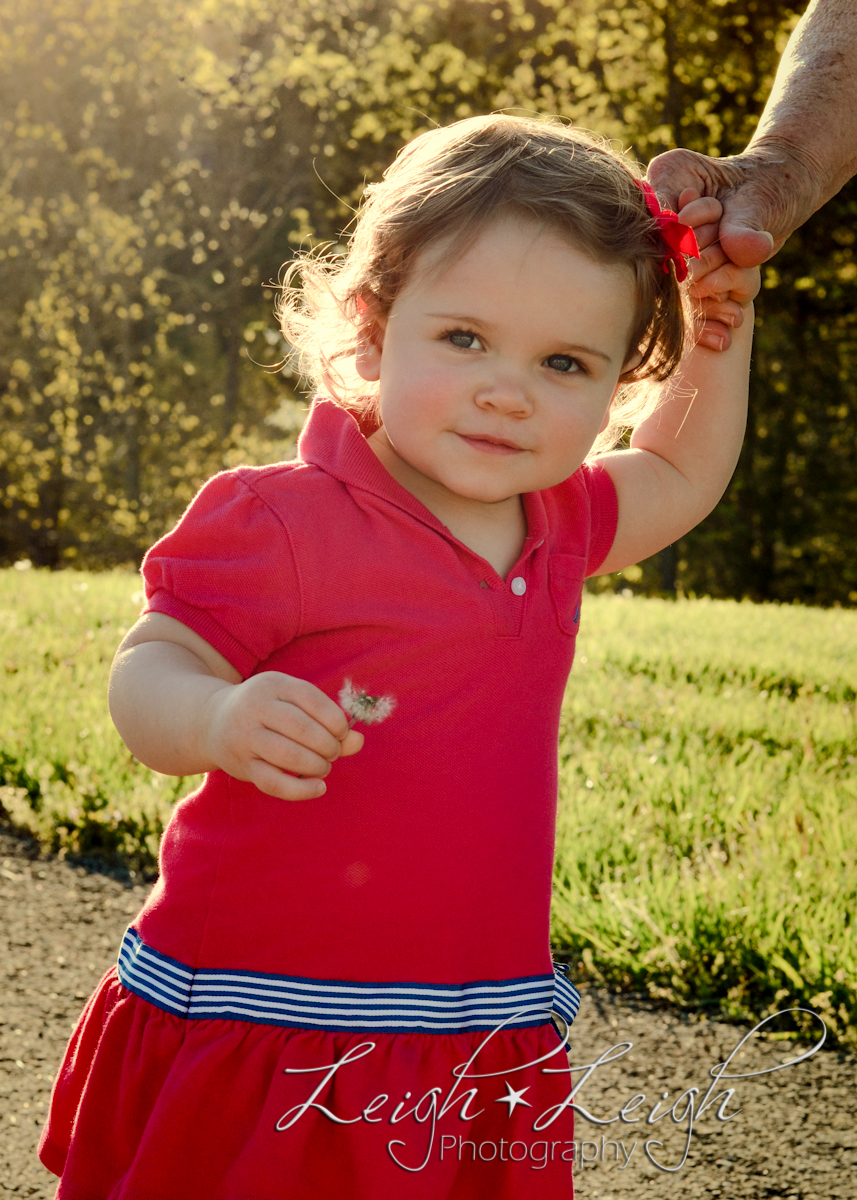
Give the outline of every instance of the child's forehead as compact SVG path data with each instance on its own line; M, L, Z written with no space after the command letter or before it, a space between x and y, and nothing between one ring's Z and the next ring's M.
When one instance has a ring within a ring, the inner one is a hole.
M528 262L557 257L568 264L577 263L613 279L633 279L633 272L629 264L602 261L590 253L557 223L520 213L500 213L474 228L454 229L433 239L414 258L403 289L414 286L424 287L436 281L462 277L475 269L494 269L498 274L515 272Z
M434 255L416 266L388 313L392 323L417 335L438 336L437 326L472 329L497 349L502 345L521 354L556 353L562 346L594 347L597 357L621 364L627 356L628 341L635 316L636 299L634 278L627 266L599 263L548 227L511 221L489 223L460 253L454 246L432 247Z
M430 243L414 260L400 295L441 295L477 293L486 302L512 288L522 303L544 293L555 293L557 299L584 289L595 299L608 293L612 303L633 307L635 298L635 281L631 268L627 264L602 262L587 253L560 229L550 223L515 214L494 218L475 231L455 231Z

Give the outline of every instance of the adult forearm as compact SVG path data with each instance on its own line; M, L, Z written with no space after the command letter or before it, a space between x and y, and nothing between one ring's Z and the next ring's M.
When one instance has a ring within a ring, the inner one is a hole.
M719 199L724 207L719 229L720 246L731 261L744 268L758 265L778 251L785 241L857 171L857 0L814 0L793 34L780 63L773 89L754 137L744 152L733 157L713 158L682 148L657 156L649 166L648 177L663 201L675 208L680 195L688 188Z
M798 189L805 211L793 213L793 229L830 198L857 172L857 0L813 0L794 32L779 65L773 89L748 150L783 160L787 170L806 174Z
M109 706L114 723L131 753L147 766L164 774L183 775L202 773L216 768L206 747L211 705L218 693L235 686L212 675L193 652L172 644L153 641L132 646L119 652L114 662L109 689Z

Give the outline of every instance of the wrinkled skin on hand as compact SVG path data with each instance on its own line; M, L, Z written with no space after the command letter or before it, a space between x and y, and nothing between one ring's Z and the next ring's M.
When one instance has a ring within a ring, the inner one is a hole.
M649 165L647 177L664 204L674 208L684 189L694 189L702 195L716 197L724 207L720 227L720 244L730 260L741 268L758 266L776 253L791 233L809 218L818 206L818 197L810 165L802 162L792 150L771 140L769 144L760 144L744 154L715 159L686 149L676 149L657 156Z
M746 268L755 268L775 254L792 232L810 216L820 204L811 169L782 145L760 145L741 155L715 159L687 149L672 150L654 158L646 174L664 206L676 208L693 193L717 198L723 209L719 225L698 231L701 250L708 249L701 261L691 261L692 295L707 309L712 300L731 300L743 305L748 301ZM729 322L719 321L706 311L707 319L698 341L712 349L727 349L730 343Z
M720 200L723 210L718 238L721 249L735 267L757 267L778 251L788 237L857 173L857 0L813 0L790 36L758 126L748 148L740 155L716 159L681 148L655 158L647 176L663 202L674 202L686 188ZM716 270L704 279L698 272L701 297L706 286L723 286L727 279Z

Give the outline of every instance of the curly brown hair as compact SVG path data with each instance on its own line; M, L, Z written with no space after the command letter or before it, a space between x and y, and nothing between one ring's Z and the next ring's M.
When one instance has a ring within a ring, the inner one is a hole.
M610 423L592 448L595 453L611 447L623 432L640 424L657 406L661 389L652 386L673 374L687 346L690 315L688 294L671 268L665 272L663 242L637 182L643 173L603 139L556 121L498 114L471 118L423 134L404 147L380 181L367 187L345 255L322 250L301 255L287 268L277 312L299 373L342 405L363 414L377 406L377 385L368 385L356 372L354 361L367 308L386 316L405 283L417 257L433 244L445 238L444 258L461 252L493 218L511 213L545 223L598 263L626 265L634 274L636 302L626 361L635 363L619 378L623 385L612 405Z

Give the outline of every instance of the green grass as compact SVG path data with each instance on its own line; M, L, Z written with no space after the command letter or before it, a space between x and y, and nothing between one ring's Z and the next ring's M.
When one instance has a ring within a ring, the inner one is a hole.
M568 692L560 748L562 765L554 914L554 942L597 977L687 1005L713 1007L745 1019L799 1004L819 1010L840 1038L857 1044L857 941L853 919L857 890L855 685L857 681L857 613L698 600L675 603L604 596L587 600L577 663Z
M9 825L35 835L46 848L65 854L99 857L149 875L156 864L158 843L175 799L195 786L198 780L165 777L139 764L127 751L110 721L106 699L107 676L115 649L138 615L143 600L139 576L130 572L90 573L0 570L0 813Z
M857 613L697 600L677 603L606 596L587 597L576 665L567 697L560 743L562 769L553 931L556 950L598 980L742 1019L798 1004L821 1011L839 1039L857 1046L857 947L853 919L857 903L857 726ZM160 776L133 760L111 726L106 705L106 679L113 651L140 608L140 584L136 575L0 571L0 816L55 851L106 859L150 875L172 803L198 782Z

